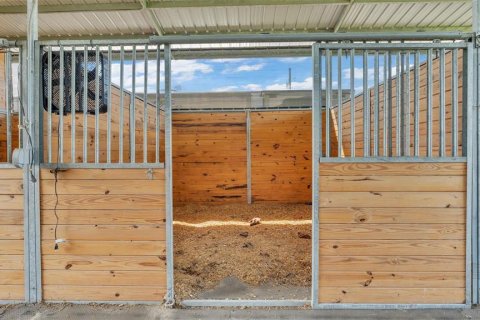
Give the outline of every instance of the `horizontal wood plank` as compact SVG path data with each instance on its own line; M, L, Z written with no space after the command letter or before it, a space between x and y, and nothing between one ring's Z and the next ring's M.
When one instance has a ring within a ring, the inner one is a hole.
M106 271L86 271L64 270L45 270L42 275L42 280L44 284L49 285L76 286L92 285L107 286L144 286L149 287L153 286L166 287L166 271L118 271L114 270Z
M319 290L319 302L324 303L373 303L386 304L390 303L409 304L427 304L454 303L461 304L465 303L465 290L462 288L340 288L331 288L327 287Z
M57 182L56 187L54 181L50 180L42 180L40 188L42 195L51 195L55 193L65 195L71 194L82 195L123 195L127 194L136 195L148 194L155 195L165 195L165 183L163 179L151 180L135 180L127 179L125 180L61 180Z
M85 225L83 224L91 225L93 221L97 224L124 225L159 224L165 223L165 209L162 207L156 209L124 210L125 209L109 210L57 210L58 220L58 224L63 225ZM41 225L53 225L57 223L54 210L41 210Z
M362 288L366 287L375 288L465 288L465 272L403 272L365 272L343 271L325 271L319 274L319 281L322 287L340 288L347 287L355 287Z
M161 270L165 270L166 264L166 259L164 255L156 256L85 256L71 255L65 256L47 255L43 255L42 260L42 270L77 270L94 271L111 270L134 271L151 270L156 271ZM0 255L0 268L2 263Z
M387 191L391 192L396 191L414 191L418 192L449 191L461 192L466 190L466 176L388 176L342 176L321 176L319 184L320 191L359 192L380 191Z
M419 225L415 224L365 224L361 225L355 224L320 224L319 233L320 240L338 240L342 239L366 240L383 240L387 239L391 240L395 239L402 240L443 240L448 239L465 240L465 224L423 224Z
M77 195L69 195L58 195L58 201L57 210L70 209L81 209L85 210L98 209L115 210L119 209L123 210L128 209L154 209L163 208L165 203L165 197L160 195ZM43 195L40 200L40 205L42 210L47 209L54 209L57 202L56 195Z
M462 208L466 207L466 194L462 192L382 192L320 192L320 202L319 204L321 208L328 207L406 207L450 208L451 207Z
M326 271L346 271L369 272L374 272L378 271L391 272L395 273L400 271L415 272L430 272L434 271L443 272L448 271L465 272L465 256L325 256L319 258L319 267L321 272Z
M133 255L140 256L156 256L165 254L165 241L125 241L127 240L112 241L78 240L68 240L67 242L60 244L57 250L54 249L54 241L42 241L42 254L59 255L83 255L118 256L129 256ZM126 240L129 237L125 237Z
M347 208L321 208L319 216L321 225L330 223L339 224L343 223L352 224L380 224L384 223L389 224L400 224L404 223L417 224L460 224L465 223L466 215L466 208L399 208L395 207L383 208L366 208L351 207Z
M409 238L406 240L365 240L359 241L355 235L355 240L321 240L319 246L320 256L334 255L347 256L355 255L370 256L378 256L420 255L428 256L433 255L444 256L453 255L463 255L465 252L465 239L453 240L414 240ZM390 238L396 238L394 236Z
M458 175L462 176L466 175L466 163L320 163L320 176L324 176L331 175L336 176L340 175L355 176L365 176L378 175L382 176L391 175L399 176L410 175L418 175L449 176Z
M70 240L113 240L122 241L145 240L165 240L165 225L160 225L58 225L57 230L57 239L60 238ZM55 227L54 225L45 225L41 227L41 238L44 240L51 240L55 239L54 235Z
M166 291L165 287L147 286L70 286L56 285L43 285L43 296L46 301L155 301L162 302Z

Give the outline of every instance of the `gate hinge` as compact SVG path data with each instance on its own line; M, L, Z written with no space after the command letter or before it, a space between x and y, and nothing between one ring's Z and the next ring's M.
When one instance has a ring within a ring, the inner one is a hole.
M479 33L475 33L474 40L475 40L474 43L475 47L478 48L480 47L480 35Z

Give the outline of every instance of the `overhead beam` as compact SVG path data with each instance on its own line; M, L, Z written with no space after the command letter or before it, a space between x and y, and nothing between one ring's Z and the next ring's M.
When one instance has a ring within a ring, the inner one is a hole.
M318 4L349 5L351 0L166 0L157 2L147 1L147 8L151 9L172 8L185 8L214 7L237 6L279 5L299 5ZM76 4L50 5L39 5L39 13L54 13L77 12L108 11L132 11L145 9L141 3L131 3L112 2L108 3ZM372 4L379 3L436 3L440 2L453 3L470 3L472 0L358 0L354 3ZM0 7L0 14L24 14L28 11L25 5L8 6L4 5Z
M354 2L354 0L350 0L350 3L346 6L343 9L340 16L337 21L334 27L334 32L338 32L346 17L350 11Z
M157 16L154 11L149 8L149 2L151 1L145 0L140 0L141 6L142 4L142 9L147 11L147 15L149 16L150 23L155 29L158 35L163 35L164 33L163 28Z

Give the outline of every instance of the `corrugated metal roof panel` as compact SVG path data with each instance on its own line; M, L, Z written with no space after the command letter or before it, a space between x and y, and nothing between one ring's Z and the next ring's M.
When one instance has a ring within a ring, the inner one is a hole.
M288 32L329 31L333 30L347 6L340 4L305 4L301 5L269 5L210 7L183 7L150 9L158 19L164 34L176 34L257 32ZM471 2L460 2L396 3L354 3L349 9L339 30L403 29L421 30L427 28L457 28L470 26L472 18L471 10L472 6ZM116 36L129 35L148 35L156 33L151 17L146 10L124 10L120 11L76 12L48 13L40 14L40 37L70 37L112 35ZM25 14L2 14L0 18L0 37L18 37L25 36ZM83 4L100 4L113 2L106 0L43 0L42 5ZM26 1L5 0L0 2L0 7L5 6L24 5ZM137 0L117 0L114 2L131 3L138 3Z
M472 14L471 16L472 4L468 2L458 2L454 3L442 2L436 3L395 3L387 4L383 3L369 4L356 4L352 6L342 25L342 29L397 28L447 27L452 27L467 26L471 25Z

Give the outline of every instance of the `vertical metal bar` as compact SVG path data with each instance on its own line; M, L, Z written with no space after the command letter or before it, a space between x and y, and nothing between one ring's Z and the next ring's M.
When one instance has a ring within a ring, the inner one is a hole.
M327 59L323 58L323 54L321 49L317 48L316 56L318 60L318 71L319 77L318 90L317 94L319 99L318 102L320 110L320 118L323 123L323 116L322 114L324 110L324 106L326 105L326 95L323 94L323 84L322 86L323 78L323 61ZM319 138L318 140L319 146L318 144L319 152L319 159L324 156L323 147L323 128L324 127L320 126ZM312 97L313 100L313 94ZM312 49L313 51L313 46Z
M453 49L451 59L451 78L452 76L451 83L451 92L452 124L452 134L451 138L452 138L451 144L452 148L452 156L455 157L458 155L458 49Z
M419 51L415 51L414 62L414 156L419 158L420 154L420 142L419 138L420 134L420 121L419 117L420 113L420 72L419 68L420 64L420 55Z
M149 54L149 50L148 45L145 45L144 54L144 102L143 106L144 110L143 125L143 162L146 163L148 162L148 102L147 104L148 96L148 70Z
M161 60L160 53L160 47L161 46L157 45L156 50L156 90L155 97L156 95L155 104L156 111L155 116L155 162L158 163L160 162L160 65L161 67L160 58Z
M65 79L64 74L65 67L64 66L64 47L60 45L60 63L59 67L60 71L59 90L59 109L57 133L59 138L59 145L57 148L57 162L63 163L64 159L63 160L64 147L63 149L64 143L64 128L63 130L64 124L64 100L65 96L64 89L64 83Z
M74 45L71 52L71 93L70 91L71 96L70 100L71 118L71 162L74 163L76 162L76 53Z
M252 204L252 189L251 168L251 114L250 110L246 110L246 139L247 161L247 200L248 204Z
M379 155L379 55L378 50L375 50L374 57L374 111L373 109L374 117L374 127L373 152L373 156L376 157Z
M119 117L119 163L123 163L124 141L124 94L125 96L124 89L124 46L121 46L120 51L120 94Z
M402 134L401 129L402 125L401 120L402 116L401 111L401 105L402 101L401 96L402 96L401 85L402 81L401 58L400 52L397 52L396 57L396 140L396 156L401 156L401 136Z
M446 131L446 127L445 96L445 50L443 47L440 51L440 59L439 61L440 65L439 70L440 76L439 74L440 80L439 78L440 86L440 119L439 117L440 125L440 130L439 134L440 144L440 148L439 153L440 157L445 157L445 143Z
M468 43L467 54L468 63L467 72L467 95L468 99L466 105L467 112L464 116L467 120L467 197L466 201L467 207L466 228L466 300L466 304L469 305L472 303L472 255L474 254L472 251L472 231L473 209L477 206L474 204L476 193L475 195L473 186L478 182L478 175L473 174L477 170L473 168L476 162L475 158L477 157L476 149L474 149L473 137L473 130L478 131L477 125L474 126L473 118L474 112L473 103L478 104L478 92L474 94L474 79L477 86L478 86L478 61L476 61L474 66L473 43ZM476 80L474 77L474 67L477 72Z
M326 54L325 52L326 60L326 113L325 128L326 126L325 133L325 157L330 157L330 120L331 102L332 80L331 52L330 49L326 49Z
M26 149L26 163L24 166L24 234L25 276L24 286L25 292L25 299L27 303L34 303L42 301L42 294L40 240L40 210L39 167L39 124L40 113L39 108L39 97L40 81L39 77L40 65L40 48L38 44L38 0L27 0L27 36L25 58L24 62L27 67L25 69L26 86L21 88L26 89L25 95L27 104L24 121L24 129L30 133L22 135L24 139L23 144Z
M312 293L311 297L312 301L312 307L318 304L319 276L318 263L319 265L319 252L318 248L319 240L319 168L322 146L322 110L321 97L322 93L321 88L321 61L322 55L317 43L312 46L313 74L312 111L312 198L312 241L311 245L312 251Z
M404 113L404 152L403 156L410 156L410 135L411 129L410 131L411 126L410 115L411 117L410 98L411 97L410 90L411 85L410 76L410 64L411 56L408 50L405 56L406 60L405 67L405 85L404 90L405 94Z
M370 91L368 87L368 51L364 49L363 54L363 132L364 138L363 145L364 143L363 157L370 157Z
M25 106L26 100L26 71L25 47L23 44L19 49L19 89L20 109L18 115L19 120L18 121L19 125L23 124L24 117L23 116L23 107ZM19 133L18 142L20 148L23 148L23 130L18 129Z
M10 163L12 161L11 156L12 158L12 117L11 113L12 109L12 70L11 66L12 62L12 58L10 50L6 51L5 70L6 75L5 88L5 98L6 120L6 128L7 152L7 156L6 160Z
M406 67L405 54L403 51L400 56L401 58L401 72L399 80L401 85L400 108L400 117L401 115L400 121L401 125L400 130L401 134L400 135L401 154L399 155L405 156L406 141L405 136L406 138L406 118L405 114L406 110Z
M48 148L48 163L52 163L52 49L50 45L48 48L48 82L48 86L47 90L48 90L47 96L48 108L47 106L48 112L47 118L48 124L47 132Z
M392 65L392 56L390 51L388 51L387 71L388 77L387 87L388 89L388 97L387 95L388 102L388 106L387 110L388 114L387 126L388 130L388 156L391 157L393 156L393 97L392 99L393 93L393 88Z
M171 88L171 54L170 45L166 44L164 47L165 57L165 160L166 206L166 244L167 279L167 284L166 305L174 305L174 290L173 245L173 205L172 162L172 111Z
M112 94L112 88L111 84L112 74L112 48L109 44L108 49L108 79L110 79L107 85L107 141L107 163L111 163L112 151L112 146L111 139L112 141L111 133L112 121L111 117L112 111L112 100L111 102ZM119 132L119 135L124 134L121 132Z
M129 127L130 149L130 162L135 164L136 160L136 144L135 137L136 139L135 129L136 131L135 125L136 126L135 120L136 104L135 106L136 100L135 98L136 94L136 47L134 44L132 51L132 86L130 103L129 114Z
M356 137L355 130L355 60L355 49L351 49L350 52L350 118L351 138L350 136L351 142L351 157L355 157L355 147L356 149L355 142Z
M338 153L338 157L343 157L343 104L342 81L342 61L341 63L342 55L342 50L338 48L337 53L337 74L338 72L337 78L338 86L337 95L338 93L337 102L337 135Z
M88 162L88 118L87 114L88 108L88 56L89 54L87 45L86 47L85 45L84 50L83 81L83 104L82 102L83 108L83 162L86 163Z
M99 124L100 126L99 119L99 89L100 85L99 80L100 75L99 58L99 46L97 45L95 49L95 163L100 163L100 139Z
M433 106L433 74L432 49L428 49L427 54L427 116L426 120L427 124L427 157L432 157L432 131L433 121L432 116L433 110L432 112Z
M388 156L388 65L387 61L388 59L388 55L386 51L383 56L383 156L386 157Z

